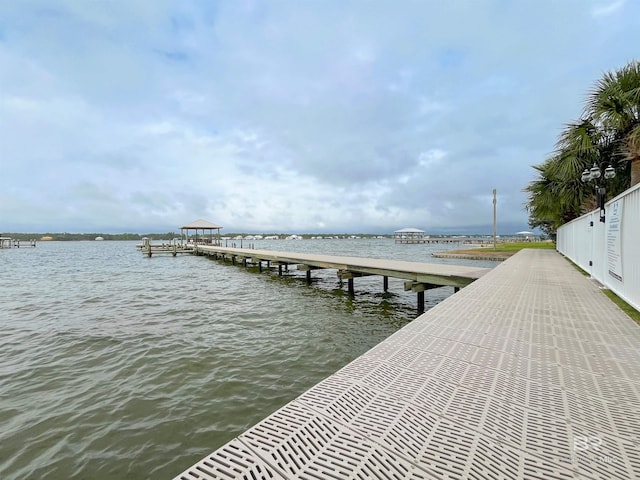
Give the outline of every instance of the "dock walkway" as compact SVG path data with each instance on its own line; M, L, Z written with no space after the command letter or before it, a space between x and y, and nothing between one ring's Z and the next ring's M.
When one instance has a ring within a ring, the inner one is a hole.
M605 296L594 282L580 273L556 251L531 249L520 252L425 313L401 330L175 478L181 480L224 479L521 479L640 479L640 328Z
M338 277L342 280L347 280L349 294L354 296L354 278L371 275L382 276L384 292L388 291L388 277L405 279L404 290L417 293L417 313L423 313L425 309L425 290L446 286L453 286L456 291L479 278L491 269L434 263L427 263L382 259L303 253L285 252L265 250L230 248L218 246L198 245L193 253L223 258L230 257L234 263L239 257L245 265L249 262L262 268L262 262L267 262L267 266L277 265L281 276L282 266L297 265L298 269L306 271L307 282L311 284L311 271L315 269L336 269Z
M293 264L302 265L313 268L325 268L338 270L346 278L349 272L357 274L376 275L407 279L420 283L429 283L442 286L447 285L459 287L466 286L489 271L489 268L470 267L455 265L357 257L263 250L231 248L214 246L198 245L195 253L211 255L216 254L239 258L249 259L254 263L266 261L276 264Z

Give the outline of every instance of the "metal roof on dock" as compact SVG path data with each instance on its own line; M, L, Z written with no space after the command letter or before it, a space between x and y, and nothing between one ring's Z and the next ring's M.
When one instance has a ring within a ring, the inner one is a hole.
M179 228L183 229L221 229L224 227L202 219L199 219Z

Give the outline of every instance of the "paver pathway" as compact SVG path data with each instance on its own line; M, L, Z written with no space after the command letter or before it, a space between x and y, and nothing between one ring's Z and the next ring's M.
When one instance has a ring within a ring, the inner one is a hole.
M386 340L175 478L180 479L348 479L615 479L640 479L640 328L601 293L597 285L574 269L557 251L522 250L464 289L437 305Z

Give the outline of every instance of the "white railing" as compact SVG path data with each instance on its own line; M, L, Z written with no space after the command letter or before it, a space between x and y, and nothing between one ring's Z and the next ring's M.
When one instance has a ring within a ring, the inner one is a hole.
M557 250L590 274L595 279L640 311L640 183L605 204L606 214L604 223L600 222L599 210L588 213L560 227L557 233Z

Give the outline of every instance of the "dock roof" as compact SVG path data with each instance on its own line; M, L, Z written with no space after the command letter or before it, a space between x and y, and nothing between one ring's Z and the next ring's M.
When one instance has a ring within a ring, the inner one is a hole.
M184 229L222 229L223 227L208 221L201 219L199 219L179 228Z

